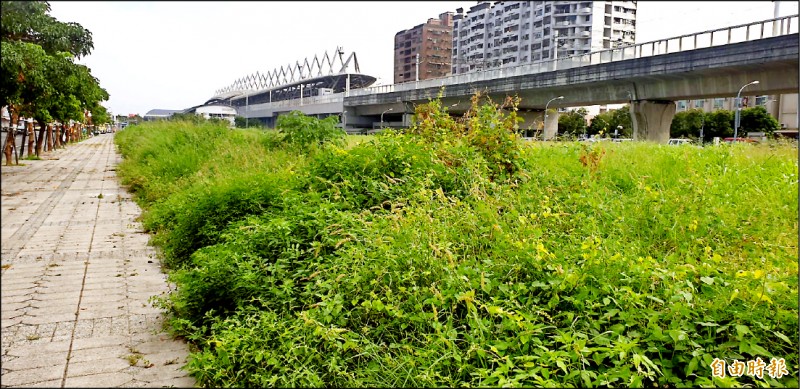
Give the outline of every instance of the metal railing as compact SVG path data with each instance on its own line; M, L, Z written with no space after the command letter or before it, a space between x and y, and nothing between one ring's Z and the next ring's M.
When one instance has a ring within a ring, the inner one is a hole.
M642 43L624 46L534 63L529 63L455 75L427 80L356 89L349 91L349 96L359 96L408 91L418 89L431 88L533 74L639 58L680 52L792 34L798 33L798 14L705 31Z
M256 110L281 108L292 107L297 107L309 105L332 103L338 103L343 102L345 92L328 95L307 97L303 97L301 105L299 98L295 99L284 100L264 103L252 104L249 105L249 109L258 109ZM238 108L246 108L242 106Z

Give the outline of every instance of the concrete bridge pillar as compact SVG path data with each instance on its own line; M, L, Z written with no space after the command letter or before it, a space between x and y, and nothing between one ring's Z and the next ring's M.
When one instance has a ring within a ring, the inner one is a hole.
M674 101L656 100L640 100L631 102L630 110L633 128L633 139L655 142L664 144L668 143L671 123L676 111L676 107Z
M543 140L552 140L556 138L558 128L559 112L555 109L548 109L546 116L543 120L544 120L544 131Z
M544 128L543 125L543 111L529 110L519 110L516 115L524 120L520 124L519 122L520 134L525 137L542 136Z

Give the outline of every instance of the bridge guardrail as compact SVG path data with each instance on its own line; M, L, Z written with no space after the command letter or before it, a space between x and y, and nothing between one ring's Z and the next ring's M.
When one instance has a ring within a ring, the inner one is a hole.
M308 105L343 102L344 97L344 93L336 93L336 94L321 96L303 97L303 105ZM299 100L299 99L284 100L265 103L253 104L250 107L258 106L258 109L271 109L289 107L300 107Z
M534 74L545 72L613 62L692 50L798 33L798 15L791 15L761 21L715 29L637 44L616 47L593 52L533 63L459 74L433 79L357 89L349 92L348 96L361 96L388 93L490 80L500 78Z

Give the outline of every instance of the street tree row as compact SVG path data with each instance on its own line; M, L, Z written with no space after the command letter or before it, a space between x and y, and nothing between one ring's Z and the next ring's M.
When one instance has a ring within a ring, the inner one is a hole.
M38 134L34 134L34 125L29 123L23 137L23 146L28 137L28 155L39 155L44 145L45 150L61 146L80 139L83 125L109 123L109 115L101 103L109 98L108 92L100 86L98 79L93 76L89 68L74 61L91 53L93 45L91 32L75 22L62 22L49 15L51 8L47 1L2 1L0 9L0 42L1 46L0 65L2 72L0 78L0 105L8 109L12 127L8 133L4 151L7 166L12 164L12 156L15 145L15 129L20 117L31 118L36 121L40 129Z

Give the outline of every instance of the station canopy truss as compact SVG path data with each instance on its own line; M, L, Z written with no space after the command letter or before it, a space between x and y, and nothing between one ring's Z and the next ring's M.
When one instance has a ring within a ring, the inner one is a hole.
M371 86L377 79L375 77L360 73L357 57L354 51L345 59L342 47L337 47L333 56L329 55L327 51L320 57L315 55L311 61L307 58L294 64L288 64L265 73L258 72L238 79L228 86L217 90L212 98L204 104L220 104L236 106L259 104L286 100L299 99L302 91L303 97L319 96L325 93L340 93L346 91L348 75L350 89L356 89ZM352 64L354 72L349 71Z

